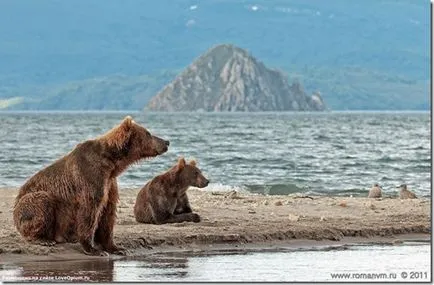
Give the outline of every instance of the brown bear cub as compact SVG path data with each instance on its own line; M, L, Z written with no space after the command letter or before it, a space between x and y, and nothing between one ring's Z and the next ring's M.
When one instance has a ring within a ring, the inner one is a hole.
M134 122L128 115L120 124L102 136L79 144L69 153L52 164L36 173L21 187L16 198L13 215L15 227L27 241L45 245L52 245L58 242L74 242L79 241L87 255L107 255L107 253L123 254L123 250L115 245L113 238L113 229L116 218L116 207L119 198L118 194L117 177L131 164L144 158L148 158L163 154L168 150L169 142L158 137L151 135L148 130Z
M143 223L156 224L187 222L200 222L200 216L192 211L188 199L186 191L191 186L203 188L209 184L209 180L205 178L197 167L195 161L191 161L187 164L183 157L175 165L166 172L154 178L145 185L138 194L134 208L134 214L137 222Z

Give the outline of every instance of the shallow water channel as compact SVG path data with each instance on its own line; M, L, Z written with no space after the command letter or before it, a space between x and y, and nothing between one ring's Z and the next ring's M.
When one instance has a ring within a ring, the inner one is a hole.
M272 250L226 250L206 252L185 252L157 253L144 256L118 260L89 260L28 262L3 265L0 269L0 280L7 281L148 281L348 281L431 281L431 247L429 242L423 241L411 241L396 245L379 244L375 245L360 244L344 246L327 246L295 249L291 248L280 248Z

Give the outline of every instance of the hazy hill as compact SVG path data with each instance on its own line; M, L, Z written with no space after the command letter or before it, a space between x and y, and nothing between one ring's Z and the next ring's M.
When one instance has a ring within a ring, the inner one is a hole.
M358 1L336 0L276 0L270 1L218 0L196 1L187 0L117 1L57 1L53 0L27 1L6 0L0 2L0 100L0 108L45 109L65 108L72 104L77 109L99 108L104 109L142 109L144 103L197 57L216 44L229 43L246 49L265 64L285 71L293 79L298 78L307 90L320 90L329 107L336 109L427 109L429 101L429 1L407 0L370 0Z
M155 96L149 102L146 107L147 110L164 111L321 111L327 109L319 93L311 96L305 93L298 82L290 85L286 74L278 70L268 68L245 50L232 45L219 45L212 48L198 58L191 64L173 81L167 85Z
M176 75L175 71L157 73L153 76L144 75L140 76L134 76L116 75L101 77L78 81L73 81L53 85L49 85L45 87L21 89L12 98L0 100L0 108L12 110L119 110L140 109L148 102L149 98L159 91L162 85L166 84Z

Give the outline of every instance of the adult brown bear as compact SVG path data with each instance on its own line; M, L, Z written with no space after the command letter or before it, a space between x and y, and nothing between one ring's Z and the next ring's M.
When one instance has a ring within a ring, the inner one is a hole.
M134 122L128 115L119 125L100 137L80 143L69 153L34 175L22 186L16 199L13 216L15 225L19 232L27 241L51 246L57 242L80 242L85 253L89 255L104 255L108 253L123 254L122 249L117 247L113 241L113 229L116 217L116 206L119 198L116 178L131 164L144 158L148 158L163 154L168 150L169 142L158 137L152 135L143 127Z

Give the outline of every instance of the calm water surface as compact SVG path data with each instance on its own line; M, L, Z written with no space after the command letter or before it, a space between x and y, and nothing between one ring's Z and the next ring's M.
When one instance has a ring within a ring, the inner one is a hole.
M419 195L430 196L430 118L428 112L416 113L377 112L297 113L156 113L122 112L106 113L0 113L0 187L19 187L29 176L71 150L79 142L102 134L118 123L129 113L137 122L144 125L153 133L171 141L170 151L159 157L133 166L120 177L119 182L122 187L142 187L147 180L169 168L180 155L196 158L204 172L213 183L207 189L220 190L236 189L271 194L286 194L296 192L341 195L364 195L374 182L382 184L385 192L392 195L396 194L395 186L404 182Z
M315 248L300 250L289 250L281 249L275 252L239 252L229 251L225 253L187 253L155 254L132 260L100 261L37 262L17 264L10 264L0 267L0 280L45 281L61 280L80 281L225 281L357 281L426 281L431 280L430 263L430 247L429 243L413 242L408 242L400 245L377 245L373 246L359 245L331 248ZM387 277L379 277L372 279L363 278L364 274L387 274ZM351 277L332 277L336 274L356 274ZM416 275L410 272L421 272Z

